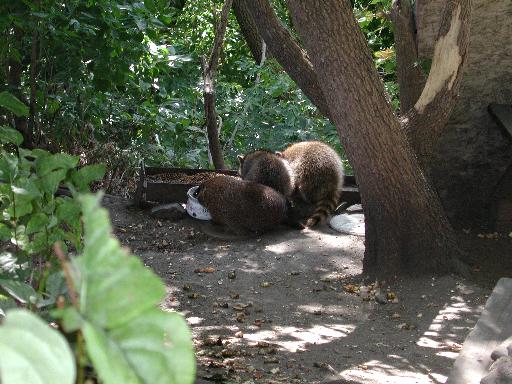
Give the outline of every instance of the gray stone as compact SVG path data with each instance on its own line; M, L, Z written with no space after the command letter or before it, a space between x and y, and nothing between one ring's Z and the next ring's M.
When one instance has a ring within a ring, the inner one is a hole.
M177 221L183 219L186 215L186 211L181 204L177 203L172 203L170 204L166 204L157 206L152 208L150 213L153 217L161 219L165 219L173 221Z
M492 364L490 368L490 373L481 380L480 384L512 384L512 357L506 356L501 357Z

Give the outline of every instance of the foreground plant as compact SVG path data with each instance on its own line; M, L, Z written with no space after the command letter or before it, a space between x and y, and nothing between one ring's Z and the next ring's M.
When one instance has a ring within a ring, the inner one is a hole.
M101 195L94 196L89 194L79 197L83 213L84 231L84 246L82 254L68 261L57 245L56 249L67 281L68 301L52 314L61 321L62 330L72 339L78 367L76 372L77 382L84 382L89 360L103 383L169 383L184 384L193 382L195 374L194 353L189 328L180 314L159 310L158 303L165 297L165 287L155 274L144 266L138 258L128 254L111 234L111 228L106 210L99 207ZM75 357L69 353L69 347L65 339L26 309L9 310L0 331L0 377L2 383L72 383L75 379Z

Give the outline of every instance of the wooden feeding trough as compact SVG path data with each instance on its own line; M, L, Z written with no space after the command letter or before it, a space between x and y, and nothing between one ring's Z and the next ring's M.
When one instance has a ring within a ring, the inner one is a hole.
M218 175L237 175L237 171L229 170L212 170L200 169L178 168L146 167L141 162L140 176L134 200L136 205L140 207L145 207L153 203L186 203L187 199L187 191L191 188L200 184L209 178Z
M227 175L236 176L239 172L232 170L216 170L177 168L146 167L141 162L140 177L135 195L135 204L140 207L146 207L154 203L186 203L187 199L187 191L192 187L200 184L209 178L218 175ZM346 176L342 196L342 201L346 203L345 207L360 203L359 191L355 181L354 176Z

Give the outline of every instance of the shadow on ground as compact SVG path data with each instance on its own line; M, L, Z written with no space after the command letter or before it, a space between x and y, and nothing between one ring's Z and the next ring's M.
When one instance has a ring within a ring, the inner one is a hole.
M121 202L116 200L109 204L118 236L166 281L169 294L162 307L183 313L192 327L198 362L198 383L440 383L444 382L463 341L476 322L492 286L493 275L476 283L451 276L441 277L403 278L384 283L384 287L397 295L398 303L379 304L373 300L364 301L346 284L361 285L365 280L361 273L364 244L364 238L335 233L326 227L316 230L296 231L283 228L259 238L230 241L211 239L200 232L198 223L188 218L178 223L161 222L135 210L126 210Z

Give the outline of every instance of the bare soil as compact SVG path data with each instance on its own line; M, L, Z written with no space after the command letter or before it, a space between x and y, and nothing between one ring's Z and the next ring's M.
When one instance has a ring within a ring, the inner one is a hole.
M129 200L107 196L103 203L110 209L115 233L123 242L167 283L168 296L161 306L183 313L192 328L197 358L197 383L421 383L444 383L465 338L476 322L489 294L499 277L512 275L512 239L505 235L483 236L476 231L461 231L460 239L472 270L471 278L465 279L455 276L411 278L406 276L380 283L383 296L391 300L381 305L373 298L371 282L362 275L362 260L364 252L364 238L337 233L325 226L314 230L299 231L283 227L260 238L220 240L204 234L205 224L189 218L176 223L154 219L146 212L129 206ZM362 285L370 288L370 296L366 301L357 292Z

